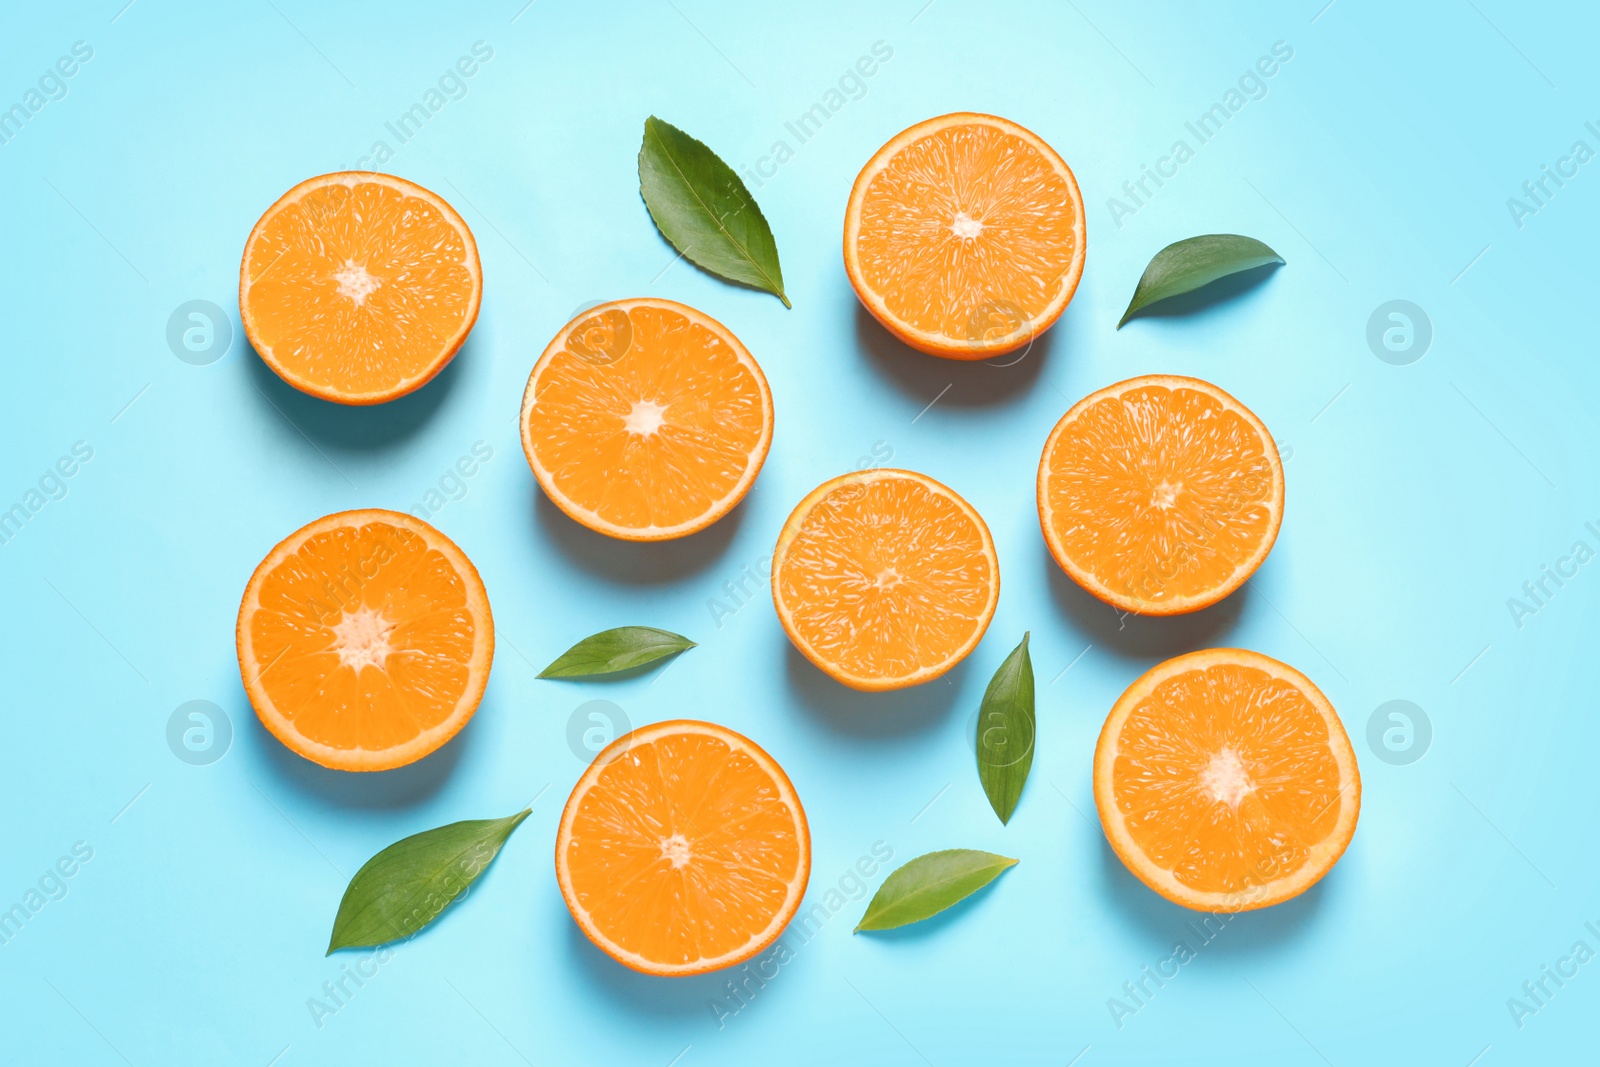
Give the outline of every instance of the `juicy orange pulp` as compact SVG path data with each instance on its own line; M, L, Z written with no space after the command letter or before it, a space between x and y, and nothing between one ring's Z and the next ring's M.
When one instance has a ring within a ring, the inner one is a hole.
M583 313L561 330L536 363L524 395L522 432L525 454L544 491L567 515L599 532L629 540L661 540L696 532L731 510L753 482L771 445L773 415L770 391L759 366L733 334L709 316L676 302L656 299L614 301Z
M1129 868L1156 891L1178 903L1210 911L1235 911L1266 906L1296 895L1320 878L1342 854L1354 831L1360 797L1359 775L1348 737L1327 699L1303 674L1269 657L1243 650L1223 649L1189 653L1155 667L1127 690L1106 721L1095 756L1095 796L1108 837Z
M936 678L966 656L981 638L995 611L999 588L998 562L990 532L977 512L955 492L928 477L910 471L879 469L841 476L819 486L796 507L780 534L773 560L773 592L780 620L795 646L827 674L856 689L873 690L900 688Z
M465 222L442 198L411 182L379 173L347 172L315 177L291 189L264 214L248 238L241 267L240 308L245 329L258 354L290 385L321 398L349 404L374 404L411 392L431 379L460 348L477 317L483 289L477 247Z
M485 689L493 648L493 631L487 596L475 569L455 545L421 520L394 512L367 509L327 516L294 533L272 551L252 576L241 605L237 641L244 686L261 720L287 747L323 765L346 770L380 770L418 760L451 738L474 712Z
M867 309L904 342L933 355L978 360L1016 349L1050 326L1072 297L1082 273L1085 254L1084 209L1073 172L1048 144L1025 128L994 116L959 112L917 124L891 140L866 164L854 184L846 214L843 257L854 288Z
M687 975L733 965L757 954L779 935L800 906L810 870L810 840L804 813L787 777L770 756L748 739L715 724L680 720L642 728L605 748L577 784L562 815L556 849L557 878L574 919L599 947L627 966L652 974Z
M1220 388L1198 379L1152 374L1122 382L1085 397L1062 417L1045 444L1038 477L1038 506L1046 541L1059 564L1090 593L1124 610L1153 614L1186 613L1214 603L1243 583L1267 555L1281 525L1284 489L1282 466L1273 439L1255 415Z

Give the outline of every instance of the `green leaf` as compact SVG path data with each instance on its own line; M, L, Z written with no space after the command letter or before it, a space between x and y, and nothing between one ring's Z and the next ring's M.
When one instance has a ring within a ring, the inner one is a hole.
M890 874L873 898L855 931L891 929L926 919L948 908L985 886L1018 860L978 850L954 849L929 853L911 860Z
M1198 289L1226 276L1274 263L1284 264L1283 258L1267 245L1252 238L1230 234L1211 234L1191 238L1171 244L1156 254L1143 273L1128 307L1118 325L1118 329L1139 311L1156 302Z
M774 294L789 308L773 234L755 201L739 176L706 145L653 115L647 119L638 160L641 194L660 233L684 256L702 268L725 279Z
M993 675L983 697L976 727L976 748L979 777L992 808L1003 823L1007 823L1017 804L1031 768L1035 742L1035 683L1028 647L1029 633L1022 640Z
M581 640L566 651L540 673L538 678L565 678L609 674L640 666L694 647L696 643L678 634L650 627L626 626L603 631Z
M327 954L342 948L375 946L412 936L433 921L483 873L513 831L531 812L526 810L502 819L460 821L413 835L385 848L365 863L348 884L334 922Z

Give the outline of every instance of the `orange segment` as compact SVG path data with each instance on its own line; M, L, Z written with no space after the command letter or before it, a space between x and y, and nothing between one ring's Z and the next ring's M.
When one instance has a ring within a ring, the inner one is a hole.
M705 528L733 508L753 483L769 450L774 425L770 389L755 359L726 327L699 311L671 300L641 298L611 302L584 312L563 327L536 362L525 392L521 417L523 447L532 470L549 498L573 519L594 530L621 539L647 541L681 537Z
M632 969L655 975L692 975L738 964L758 954L778 937L800 906L810 873L810 837L805 815L789 779L770 756L747 738L712 723L680 720L642 727L604 748L577 783L562 814L555 851L556 874L565 901L583 932L602 950Z
M825 482L799 503L783 527L773 555L773 594L779 618L794 645L823 671L844 684L863 691L897 689L931 680L949 670L975 647L992 619L999 596L999 566L991 534L979 514L953 490L923 475L904 470L878 469L845 475Z
M1299 671L1262 654L1237 648L1191 652L1160 664L1135 681L1115 704L1100 735L1094 759L1094 796L1106 835L1128 868L1157 893L1180 905L1211 912L1244 911L1279 903L1303 892L1329 871L1352 839L1359 813L1361 785L1354 753L1342 724L1325 696Z
M462 217L441 198L413 182L379 173L341 172L310 179L294 187L267 210L249 236L242 259L239 299L244 330L261 358L291 386L323 399L348 404L371 404L391 400L421 387L443 368L462 345L477 318L483 289L476 242Z
M298 530L276 546L251 576L241 606L235 638L244 687L262 723L290 749L324 766L344 770L384 770L419 760L448 741L473 715L484 693L493 653L493 626L486 592L475 568L455 544L419 518L374 508L328 515Z
M1022 126L988 114L955 113L918 123L886 143L863 168L852 187L844 223L843 254L849 279L863 305L896 337L920 351L949 358L981 359L1019 349L1054 323L1073 296L1083 271L1086 246L1084 205L1072 170L1048 144Z
M1153 374L1120 382L1084 397L1063 416L1046 440L1036 486L1041 526L1052 555L1076 582L1100 599L1124 611L1161 615L1194 611L1219 601L1246 581L1270 552L1282 521L1285 478L1276 445L1264 425L1247 407L1213 384L1194 378Z

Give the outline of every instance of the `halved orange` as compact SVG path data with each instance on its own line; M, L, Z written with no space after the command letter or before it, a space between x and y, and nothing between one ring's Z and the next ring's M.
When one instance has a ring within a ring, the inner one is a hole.
M478 315L483 289L477 246L466 222L444 199L415 183L379 172L342 172L313 177L293 187L266 211L248 237L241 264L239 303L245 334L264 361L292 387L326 400L353 405L376 404L410 393L432 379L461 348Z
M252 574L241 603L235 639L244 687L262 723L288 748L326 768L373 772L408 764L433 752L457 733L477 709L487 683L495 645L487 593L474 566L453 542L421 519L394 511L371 509L332 513L307 525L277 544Z
M1194 611L1215 603L1242 585L1268 555L1282 523L1285 477L1274 439L1254 413L1219 387L1196 378L1150 374L1111 385L1080 400L1058 422L1045 443L1037 479L1038 510L1045 539L1054 558L1079 585L1110 605L1131 612L1164 616Z
M601 533L624 540L653 541L682 537L702 529L733 509L753 483L771 446L774 411L769 386L758 364L734 334L710 316L673 300L637 298L610 302L582 312L559 331L535 364L525 391L521 415L522 442L530 467L549 498L572 519Z
M1148 887L1179 905L1210 912L1236 912L1274 905L1302 893L1330 870L1351 841L1359 814L1361 785L1354 753L1343 725L1328 700L1304 674L1268 656L1242 649L1211 649L1184 654L1155 666L1130 686L1112 708L1100 735L1094 758L1094 795L1105 833L1118 856Z
M847 274L862 304L898 339L923 352L954 359L984 359L1023 347L1057 320L1076 290L1084 268L1086 245L1084 205L1073 171L1045 141L1018 124L989 114L954 113L920 122L891 139L867 163L853 184L844 220L843 253Z
M643 727L619 738L599 753L573 789L560 820L555 852L556 873L563 897L580 928L600 949L630 968L652 975L687 976L736 965L760 953L781 934L803 900L811 866L810 832L798 797L781 767L755 743L730 729L707 722L676 720Z
M897 689L926 682L945 673L974 649L994 616L999 594L999 562L990 532L977 511L953 490L922 474L897 469L872 469L840 476L822 484L798 504L781 530L772 561L772 589L779 619L793 644L826 674L853 688L870 691Z

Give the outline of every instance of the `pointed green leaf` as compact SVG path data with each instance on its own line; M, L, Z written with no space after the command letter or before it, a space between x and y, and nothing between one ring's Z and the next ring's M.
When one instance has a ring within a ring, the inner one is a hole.
M948 908L985 886L1018 860L978 850L954 849L929 853L911 860L890 874L873 898L855 931L891 929L926 919Z
M567 650L539 674L538 678L566 678L610 674L640 666L694 647L696 643L678 634L650 627L626 626L603 631L582 640Z
M431 923L483 873L512 832L531 813L529 808L502 819L462 821L415 834L385 848L365 863L348 884L334 922L327 954L342 948L374 946L409 937Z
M1022 640L993 675L983 697L977 723L975 744L980 781L993 809L1003 824L1007 823L1018 802L1031 767L1035 742L1035 693L1034 676L1028 649L1029 633Z
M702 268L725 279L774 294L788 307L774 236L754 199L737 173L703 143L652 115L646 122L638 160L641 194L660 233L685 257Z
M1143 273L1130 303L1118 325L1119 329L1137 312L1156 302L1198 289L1226 276L1269 264L1286 262L1272 248L1253 238L1230 234L1213 234L1194 237L1171 244L1156 254Z

